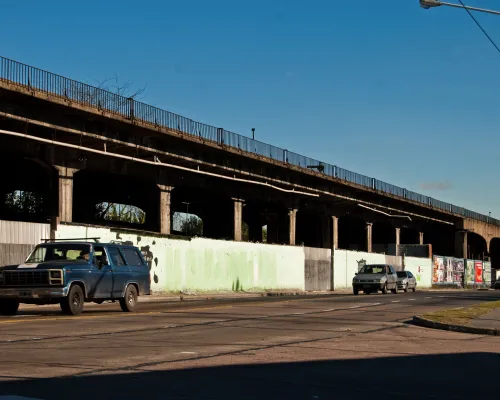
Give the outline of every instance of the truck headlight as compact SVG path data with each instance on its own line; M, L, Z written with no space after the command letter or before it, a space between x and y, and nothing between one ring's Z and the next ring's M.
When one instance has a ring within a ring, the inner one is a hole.
M51 275L51 279L52 278L60 279L62 276L62 275L61 271L50 271Z

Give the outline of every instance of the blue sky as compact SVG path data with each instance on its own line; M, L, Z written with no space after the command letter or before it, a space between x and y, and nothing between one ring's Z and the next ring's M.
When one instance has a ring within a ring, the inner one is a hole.
M444 7L427 11L420 8L417 0L363 0L337 1L255 0L251 2L217 0L151 1L78 1L0 0L0 55L92 84L117 75L121 81L131 82L136 89L146 87L140 100L176 113L241 134L249 134L255 126L257 139L473 210L500 218L499 154L500 148L500 56L478 29L465 11ZM477 18L496 41L500 44L500 17L475 13ZM500 9L497 0L468 0L465 4Z

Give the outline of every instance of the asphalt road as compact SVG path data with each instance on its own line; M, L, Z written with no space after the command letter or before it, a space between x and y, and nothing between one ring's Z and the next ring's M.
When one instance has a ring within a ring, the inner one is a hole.
M497 292L453 292L449 291L361 296L339 295L184 302L142 302L140 312L133 314L122 313L116 304L88 307L81 317L64 317L56 307L24 309L17 317L0 317L0 400L15 396L46 400L55 399L292 399L359 399L363 398L468 399L499 395L491 383L500 362L500 338L426 329L409 324L413 315L434 310L472 305L480 301L500 299Z

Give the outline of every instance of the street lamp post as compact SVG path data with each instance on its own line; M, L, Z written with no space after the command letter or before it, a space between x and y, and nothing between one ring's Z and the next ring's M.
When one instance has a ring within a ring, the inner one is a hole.
M255 137L255 128L250 129L252 130L252 138L254 141Z
M437 0L419 0L420 6L425 9L428 9L441 6L446 6L474 11L482 12L496 15L500 15L500 11L498 11L469 6L441 1Z

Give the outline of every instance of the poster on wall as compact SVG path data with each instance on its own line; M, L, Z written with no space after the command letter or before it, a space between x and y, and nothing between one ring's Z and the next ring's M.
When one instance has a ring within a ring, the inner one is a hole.
M491 285L491 262L483 262L483 278L484 286L486 287L490 287Z
M432 281L434 284L438 284L443 282L444 280L444 261L443 257L438 256L434 256L433 269L433 277Z
M464 260L451 257L434 256L433 271L433 284L440 285L446 285L462 287L463 286L465 271Z
M483 266L481 261L475 261L475 283L478 284L482 284L483 282Z
M474 285L475 281L475 265L473 260L467 260L466 277L466 282L468 286L470 286Z

